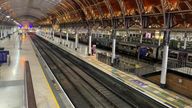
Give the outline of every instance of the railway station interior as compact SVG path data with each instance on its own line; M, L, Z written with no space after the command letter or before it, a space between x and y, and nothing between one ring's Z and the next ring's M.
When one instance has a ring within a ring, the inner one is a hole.
M192 108L192 0L0 0L0 108Z

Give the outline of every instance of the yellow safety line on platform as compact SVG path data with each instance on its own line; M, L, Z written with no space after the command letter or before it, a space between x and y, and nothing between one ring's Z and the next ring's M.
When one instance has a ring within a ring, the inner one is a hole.
M39 64L41 68L41 72L43 73L43 76L47 86L48 86L49 91L50 91L55 103L57 107L57 108L61 108L60 107L54 94L51 88L45 75L43 71L43 69L39 62L37 63Z
M179 107L177 106L176 106L168 101L155 95L156 94L153 94L140 87L139 87L136 85L135 85L128 81L125 81L126 84L130 85L135 88L138 89L143 89L141 90L146 91L144 92L152 96L153 97L158 99L162 101L163 102L165 102L177 108ZM96 65L98 65L104 69L102 70L107 70L103 72L110 73L110 68L109 70L110 66L109 65L107 69L105 68L103 63L102 62L98 62L92 59L91 61ZM133 77L126 74L125 76L129 77L129 79L133 79L135 78L131 78ZM121 71L117 69L119 72L122 72ZM120 74L118 72L115 74ZM117 76L112 75L112 76L117 77ZM89 59L88 59L89 61L91 60ZM121 74L125 74L123 73L121 73Z
M168 101L157 96L149 92L142 88L137 86L138 85L135 85L128 81L123 82L127 84L130 86L130 85L135 88L138 89L142 89L145 93L149 93L148 94L153 96L153 97L158 99L162 101L162 102L166 102L171 105L177 108L179 106L176 106ZM103 72L109 73L110 73L110 71L110 69L108 68L107 69L103 67L105 66L100 64L103 62L99 63L98 61L98 64L93 60L91 61L96 63L93 64L98 65L99 65L99 66L103 68L103 70L108 70ZM131 77L132 76L126 75L124 76L128 76L130 80L131 79L135 79ZM117 76L112 75L112 76L117 77ZM119 72L121 71L117 69ZM120 73L123 74L125 73ZM107 66L109 67L111 66ZM117 73L118 75L118 72ZM111 75L112 74L110 74L110 75ZM109 72L108 72L108 71L109 71Z
M51 96L52 96L57 108L61 108L60 107L54 94L51 88L45 75L42 67L39 62L38 60L38 65L40 66L41 70L41 71L43 74L43 76L47 86L48 86L49 91L51 92ZM32 45L32 41L30 37L29 39L30 39L31 46ZM35 54L35 50L33 48L32 46L32 48Z

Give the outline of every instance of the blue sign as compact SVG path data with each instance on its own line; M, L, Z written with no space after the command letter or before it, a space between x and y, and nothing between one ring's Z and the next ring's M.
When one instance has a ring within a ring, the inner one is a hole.
M138 80L131 80L131 82L132 82L139 86L144 88L147 87L147 84L144 83Z
M7 63L7 56L9 53L9 51L0 51L0 64L5 63Z

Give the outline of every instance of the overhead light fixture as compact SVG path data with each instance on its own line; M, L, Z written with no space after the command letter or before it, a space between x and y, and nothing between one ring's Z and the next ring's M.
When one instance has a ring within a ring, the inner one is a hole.
M14 19L14 23L18 25L22 25L20 24L16 21Z
M6 16L6 18L10 18L10 16Z

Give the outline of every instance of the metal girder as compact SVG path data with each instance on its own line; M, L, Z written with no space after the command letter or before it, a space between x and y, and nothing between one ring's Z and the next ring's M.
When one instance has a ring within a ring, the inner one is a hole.
M112 39L115 39L116 37L116 29L113 29L111 35Z
M172 31L169 29L173 27L173 14L171 13L167 13L165 9L167 8L165 8L167 3L166 2L168 1L164 0L161 0L161 4L163 8L164 22L164 30L163 28L164 34L164 43L163 41L164 45L168 45L169 44L170 36L170 32Z
M143 18L143 12L144 8L142 0L135 0L137 5L138 11L139 9L140 19L142 29L141 27L142 30L144 26L143 25L143 21L144 23Z
M149 17L147 16L142 16L142 28L148 28L149 22Z
M115 17L114 16L114 7L111 1L107 0L100 1L96 0L63 0L63 4L62 5L60 4L57 6L63 11L61 12L60 12L55 10L54 14L57 14L58 19L59 18L66 17L66 20L65 18L63 19L64 23L68 21L67 17L65 16L78 16L79 18L71 21L76 22L80 20L81 23L84 23L84 21L87 21L87 23L94 24L98 19L95 19L94 16L96 15L96 11L97 12L101 13L100 18L102 19L99 19L102 23L104 27L105 26L107 25L113 27L114 24L113 21L118 19L118 20L122 18L124 19L124 24L126 29L127 27L127 21L125 21L129 18L130 19L138 18L139 16L140 20L141 29L143 29L148 27L150 18L153 17L154 17L158 20L161 16L165 17L163 10L164 10L168 13L174 16L174 14L181 14L181 12L183 17L185 15L182 13L188 13L192 12L191 7L191 5L188 0L180 2L185 3L189 10L182 10L178 8L177 6L178 10L170 11L171 10L167 11L166 10L169 9L169 5L167 0L163 0L161 0L161 6L157 5L158 6L152 6L155 7L160 11L154 11L151 13L146 13L144 9L144 5L143 0L135 0L135 1L137 5L137 10L139 13L139 15L137 15L125 16L125 5L123 0L115 0L120 8L122 15L123 16ZM109 21L107 21L101 16L104 16L104 10L101 9L101 5L99 5L100 2L105 4L109 13L109 14L111 17L106 20L111 20L111 25L108 24ZM72 7L72 9L70 8L72 10L68 10L67 7ZM163 4L164 6L161 10L162 2L163 1ZM172 27L176 26L172 24ZM79 14L77 15L72 15L74 14ZM162 20L165 22L165 19Z
M189 9L190 10L192 10L192 7L190 3L188 2L190 1L183 1L187 6Z

